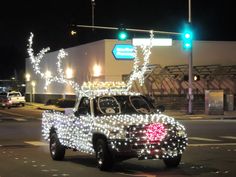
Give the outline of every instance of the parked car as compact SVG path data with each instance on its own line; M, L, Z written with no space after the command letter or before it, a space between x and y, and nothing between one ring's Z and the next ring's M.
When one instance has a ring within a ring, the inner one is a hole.
M10 109L12 105L12 104L11 100L8 99L6 95L0 95L0 107L2 108L6 108Z
M13 105L16 106L20 106L18 105L24 106L26 101L25 102L25 97L23 96L22 95L20 92L16 91L12 91L10 92L4 92L0 93L1 96L3 96L7 97L8 100L11 101L12 107Z
M24 106L26 101L25 102L25 98L26 97L22 96L21 92L15 91L10 92L6 93L8 94L7 97L11 100L13 105L18 105L16 106L20 105Z

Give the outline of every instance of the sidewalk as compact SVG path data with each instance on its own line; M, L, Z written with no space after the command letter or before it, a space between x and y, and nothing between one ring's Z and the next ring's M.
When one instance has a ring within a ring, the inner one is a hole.
M236 121L236 111L226 111L225 110L224 115L208 115L202 112L203 113L198 113L192 114L190 115L185 112L176 110L166 110L162 113L175 118L179 120L212 120L219 119L217 120L228 119L235 119ZM64 108L60 108L54 105L46 105L39 103L33 103L27 102L26 105L31 106L32 106L32 109L47 110L63 111L65 110Z
M180 120L210 120L219 119L217 120L226 119L235 119L236 121L236 111L224 111L224 115L210 115L203 113L197 113L191 114L191 115L186 113L186 112L174 110L167 110L163 113L169 116L173 117Z
M47 110L63 111L64 111L64 108L60 108L54 105L47 105L40 103L38 103L26 102L26 105L32 107L32 109Z

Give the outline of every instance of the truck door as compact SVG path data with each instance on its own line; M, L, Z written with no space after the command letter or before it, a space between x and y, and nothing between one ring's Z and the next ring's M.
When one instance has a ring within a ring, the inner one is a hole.
M85 151L90 151L90 148L92 151L92 130L93 122L91 114L90 103L90 99L87 97L82 97L77 110L75 113L76 118L77 117L75 121L76 129L75 128L76 141L75 143L77 147L77 149Z

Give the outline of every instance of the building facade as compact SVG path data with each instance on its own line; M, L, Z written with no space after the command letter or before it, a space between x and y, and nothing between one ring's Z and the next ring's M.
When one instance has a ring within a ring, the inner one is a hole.
M112 52L115 45L122 42L115 40L107 39L65 49L68 55L63 61L63 68L65 72L70 68L71 79L81 84L85 81L121 81L128 77L132 70L133 64L133 60L116 60ZM192 54L193 58L193 64L194 68L193 73L200 75L200 81L194 83L194 94L204 95L204 90L209 89L223 89L227 93L232 94L236 94L235 78L236 54L236 42L220 41L194 41ZM172 95L179 97L181 94L185 100L186 91L188 84L184 79L185 76L188 70L188 53L182 49L182 45L181 41L174 40L171 46L160 46L151 48L150 63L150 72L147 73L145 85L141 87L135 82L133 89L143 92L145 94L150 94L158 96L168 96ZM27 82L26 91L26 95L28 100L45 103L48 99L57 98L73 98L75 94L72 87L57 83L51 83L46 90L44 87L46 81L42 79L34 74L31 64L29 59L26 59L26 73L30 75L30 77ZM57 75L57 69L56 67L58 51L54 51L46 54L40 66L42 72L48 72L53 76ZM133 41L125 41L126 44L131 44ZM221 84L223 78L225 82L228 79L227 83ZM142 53L138 52L139 57L142 58Z

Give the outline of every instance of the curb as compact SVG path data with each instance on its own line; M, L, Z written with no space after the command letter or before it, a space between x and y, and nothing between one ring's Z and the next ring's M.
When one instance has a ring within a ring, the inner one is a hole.
M171 116L172 117L178 120L236 120L236 117L211 117L213 118L209 117L195 118L182 118Z
M64 109L56 109L46 108L38 107L36 109L40 110L44 110L47 111L45 110L53 111L64 112Z

